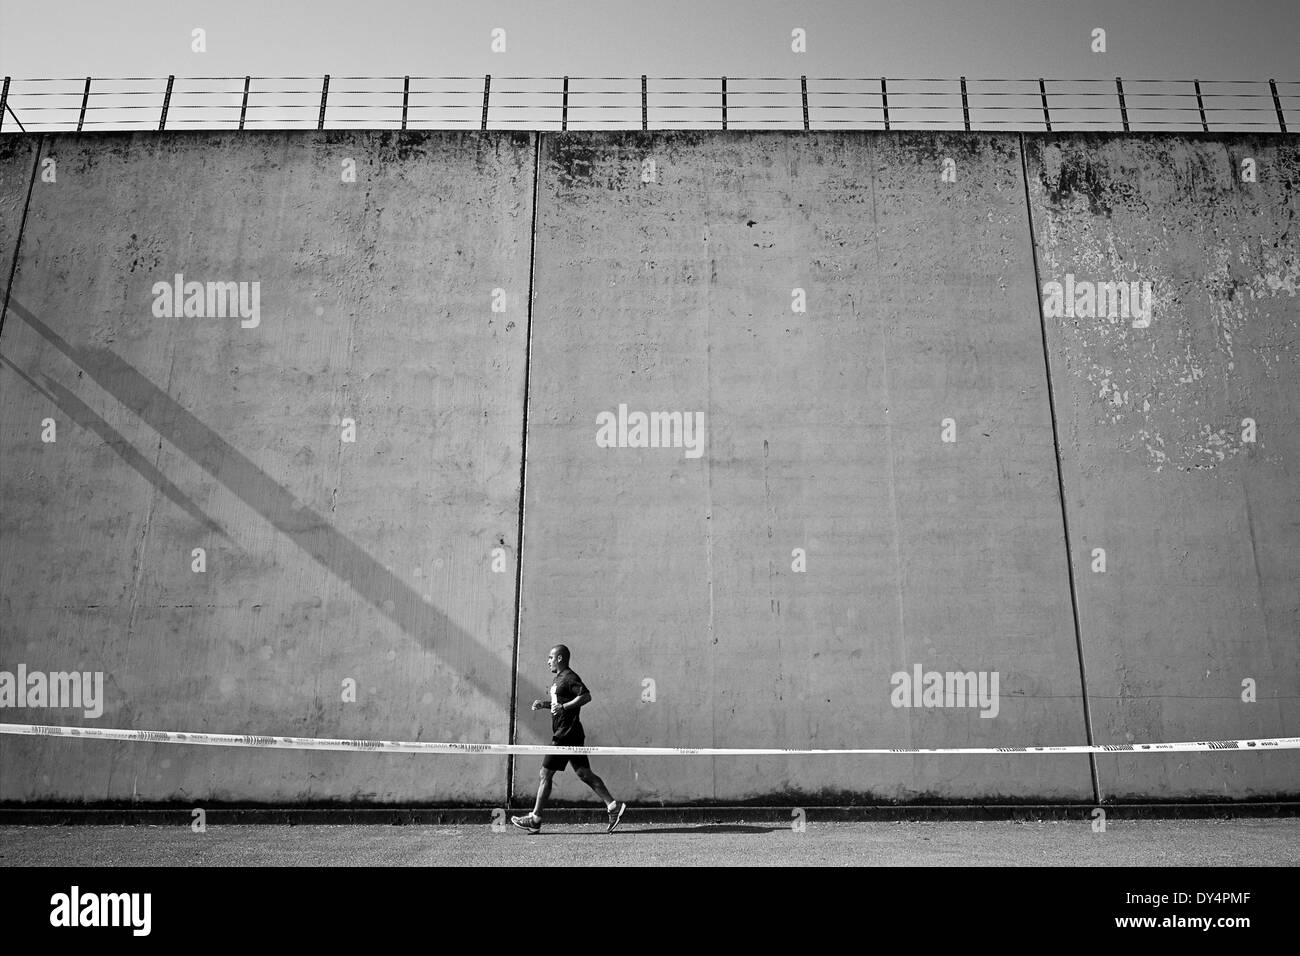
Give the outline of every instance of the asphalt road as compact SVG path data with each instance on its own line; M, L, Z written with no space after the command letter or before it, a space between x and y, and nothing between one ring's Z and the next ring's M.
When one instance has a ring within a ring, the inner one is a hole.
M1294 866L1300 863L1300 819L1112 821L1099 833L1087 821L1017 822L909 822L807 823L802 833L777 824L708 824L640 823L630 814L615 835L596 824L548 823L539 835L482 825L209 825L203 834L184 826L0 826L0 866L124 866L147 865L196 866L493 866L590 865L1001 866Z

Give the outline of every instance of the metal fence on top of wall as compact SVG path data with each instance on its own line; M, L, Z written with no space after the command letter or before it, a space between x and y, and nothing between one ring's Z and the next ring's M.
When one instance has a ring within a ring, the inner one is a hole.
M1300 81L1256 80L1158 80L788 77L419 77L324 77L4 78L0 94L0 132L264 129L537 129L541 130L710 129L1077 131L1081 130L1286 132L1300 118Z

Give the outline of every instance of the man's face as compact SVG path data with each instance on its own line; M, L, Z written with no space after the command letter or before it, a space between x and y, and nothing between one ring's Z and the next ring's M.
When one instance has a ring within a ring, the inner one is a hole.
M553 673L558 673L560 666L560 658L555 649L551 649L549 653L547 661L548 669Z

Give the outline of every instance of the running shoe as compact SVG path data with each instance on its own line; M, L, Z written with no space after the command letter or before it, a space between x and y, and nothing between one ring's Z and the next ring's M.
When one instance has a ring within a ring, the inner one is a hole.
M511 822L514 826L525 831L530 834L538 834L541 830L541 821L531 814L512 817Z

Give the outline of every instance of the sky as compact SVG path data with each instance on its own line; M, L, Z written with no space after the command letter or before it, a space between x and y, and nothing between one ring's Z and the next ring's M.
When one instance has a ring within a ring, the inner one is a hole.
M183 0L0 0L0 74L21 78L45 77L344 76L457 76L532 77L572 76L665 77L930 77L1142 79L1300 80L1300 4L1295 0L1074 0L890 0L638 0L482 0L456 3L433 0L223 0L214 3ZM795 28L806 31L806 53L790 49ZM1106 30L1106 52L1093 51L1093 29ZM205 30L205 52L192 50L192 30ZM492 50L493 29L505 30L505 51ZM14 84L15 104L22 91L39 88ZM1282 88L1300 95L1300 85Z

